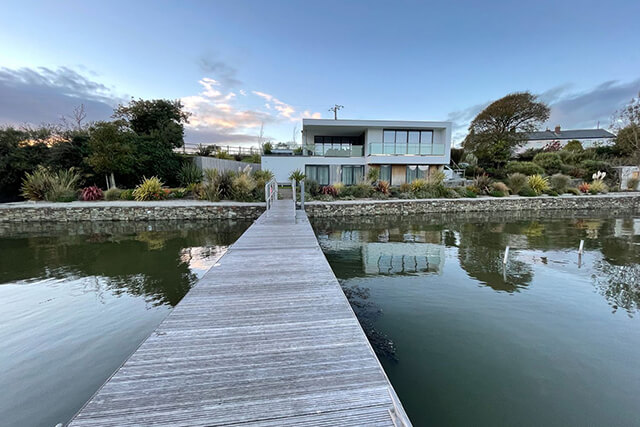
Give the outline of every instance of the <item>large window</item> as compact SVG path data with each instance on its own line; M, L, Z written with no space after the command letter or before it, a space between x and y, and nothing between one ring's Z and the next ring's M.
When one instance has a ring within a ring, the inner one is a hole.
M324 136L314 136L314 155L320 156L335 157L363 156L363 143L361 137Z
M391 185L392 169L391 165L382 165L381 164L380 169L379 179L383 181L387 181Z
M320 185L329 185L329 165L307 165L305 168L305 174L307 179L315 181Z
M410 183L417 179L424 179L428 177L428 171L429 165L410 165L406 167L406 183Z
M362 181L364 177L364 166L352 166L346 165L342 167L342 183L346 185L354 185Z
M383 130L383 141L382 154L417 155L444 155L444 144L433 144L433 131L405 130ZM379 153L371 153L374 154L381 154Z

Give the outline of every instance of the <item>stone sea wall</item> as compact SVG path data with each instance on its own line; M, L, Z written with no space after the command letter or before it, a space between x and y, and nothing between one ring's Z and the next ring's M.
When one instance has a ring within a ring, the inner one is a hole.
M126 204L115 202L103 202L99 204L88 202L67 204L60 203L43 205L22 203L15 205L4 206L0 205L0 222L64 222L87 221L140 221L187 220L256 219L261 215L265 208L263 203L251 203L237 204L193 203L182 205L178 203L159 202L137 205L133 202Z
M544 196L531 198L523 197L509 197L501 198L485 197L473 199L435 199L413 200L350 201L324 202L309 202L305 204L305 210L309 217L323 218L385 215L403 216L421 214L434 214L470 212L478 212L535 211L561 210L568 211L605 211L613 213L624 212L633 212L640 213L640 193L594 195L584 196L562 196L558 197Z
M441 214L470 212L498 213L511 212L529 212L561 210L567 212L599 211L613 214L625 212L640 213L640 193L618 193L605 195L551 197L547 196L531 198L520 197L461 199L385 200L361 200L324 202L314 201L305 203L305 209L308 217L323 218L393 215L400 216L426 214ZM0 205L0 222L8 223L25 222L123 221L202 220L239 219L254 220L265 210L264 203L238 203L228 202L216 203L192 201L175 201L173 202L83 202L61 203L21 203Z

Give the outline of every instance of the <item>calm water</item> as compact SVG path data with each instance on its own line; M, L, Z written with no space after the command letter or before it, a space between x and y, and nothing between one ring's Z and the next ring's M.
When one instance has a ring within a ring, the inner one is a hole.
M640 425L640 217L598 218L482 218L474 217L424 218L313 222L321 245L376 349L414 425ZM503 274L502 257L505 246L512 247L508 268ZM585 239L586 252L579 265L577 251L580 239Z
M235 222L186 223L152 223L58 224L0 225L0 426L50 426L66 422L156 327L204 273L244 231L250 224Z

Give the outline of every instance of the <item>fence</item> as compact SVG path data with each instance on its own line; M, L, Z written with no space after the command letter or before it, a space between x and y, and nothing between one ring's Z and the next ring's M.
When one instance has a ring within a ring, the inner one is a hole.
M190 153L194 153L198 151L201 146L210 148L212 153L225 152L231 155L248 155L261 154L261 149L256 147L228 146L230 145L220 145L208 144L210 145L201 144L185 143L184 151Z
M200 170L211 169L216 169L219 171L235 171L242 170L248 166L250 166L252 172L261 169L261 164L243 162L232 160L221 159L210 157L196 156L194 159L194 163Z

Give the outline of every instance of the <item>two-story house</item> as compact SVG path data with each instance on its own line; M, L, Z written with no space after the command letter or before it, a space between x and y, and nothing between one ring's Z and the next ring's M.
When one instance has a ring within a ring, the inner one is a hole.
M417 178L426 178L430 172L441 169L450 162L451 135L452 126L450 122L367 120L349 120L303 119L302 140L302 155L295 155L291 152L262 155L262 169L273 171L278 183L286 183L291 172L298 169L304 172L308 179L314 180L321 185L326 185L341 182L348 186L363 181L369 168L380 168L380 180L387 181L394 185L410 182Z

